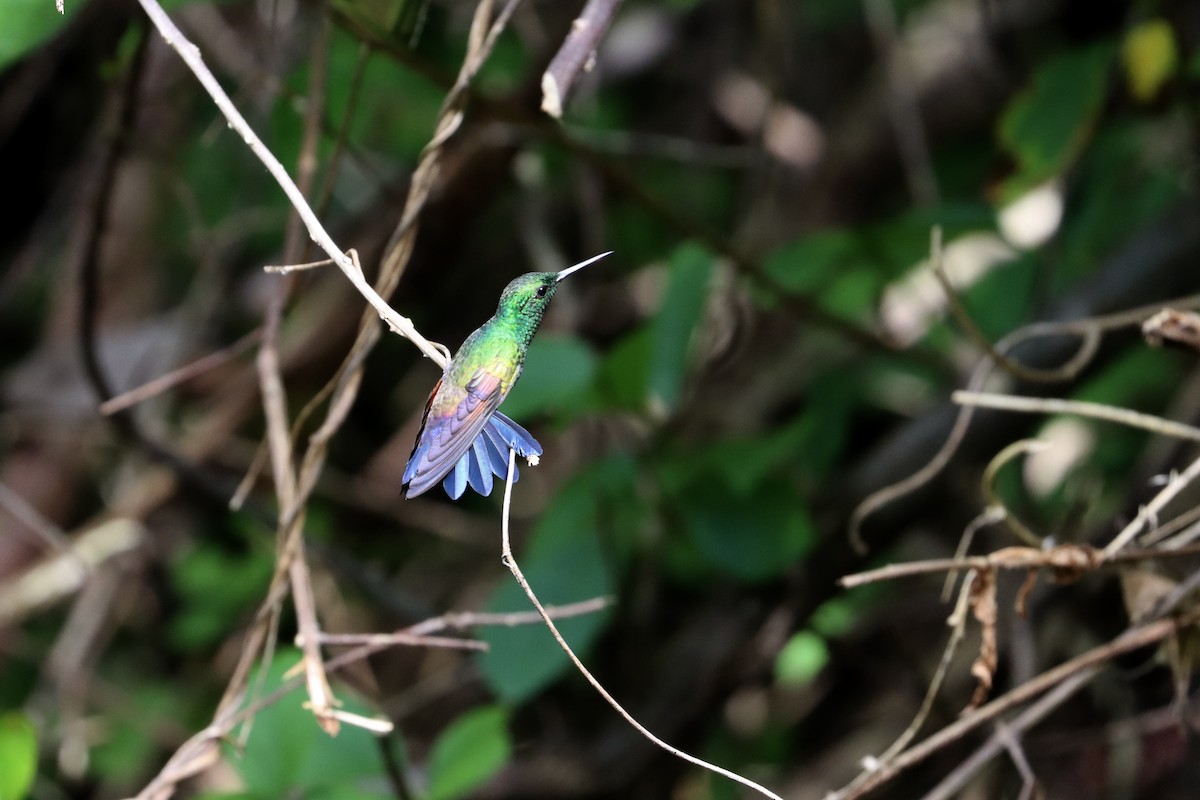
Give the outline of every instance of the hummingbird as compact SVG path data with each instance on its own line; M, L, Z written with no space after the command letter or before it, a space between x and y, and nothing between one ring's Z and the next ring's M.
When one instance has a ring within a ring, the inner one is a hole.
M509 448L535 466L543 451L541 445L521 426L497 410L520 376L529 344L536 333L559 282L575 272L612 253L611 250L557 272L537 272L524 274L510 282L502 292L496 313L465 340L444 371L426 403L418 435L403 475L402 497L412 498L426 492L441 480L448 495L457 501L468 485L483 496L491 494L494 476L507 479ZM520 477L514 467L514 482Z

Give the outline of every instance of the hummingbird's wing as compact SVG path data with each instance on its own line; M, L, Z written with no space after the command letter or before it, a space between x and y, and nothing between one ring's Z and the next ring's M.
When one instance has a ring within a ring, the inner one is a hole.
M493 476L505 481L508 476L509 449L515 450L517 455L524 458L539 456L543 453L541 445L521 426L497 410L486 423L467 452L444 478L443 485L447 495L456 500L463 494L468 485L482 496L489 496L494 486ZM514 464L512 478L515 484L519 479L519 470Z
M461 390L441 381L436 386L427 405L415 447L404 472L402 496L415 497L433 487L454 468L471 447L503 398L503 377L485 368L479 368ZM466 484L468 464L463 463L462 483Z

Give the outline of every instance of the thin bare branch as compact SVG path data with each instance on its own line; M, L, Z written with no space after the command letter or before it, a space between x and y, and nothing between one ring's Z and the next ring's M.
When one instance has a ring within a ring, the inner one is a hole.
M1072 336L1079 339L1080 345L1074 354L1058 368L1036 372L1041 382L1068 381L1079 375L1096 353L1103 332L1137 324L1163 307L1158 303L1105 315L1064 322L1046 322L1034 323L1017 330L1000 340L991 351L1006 355L1025 342L1041 338ZM924 467L904 479L878 490L867 497L855 508L848 525L848 535L852 545L858 552L865 553L867 549L861 533L862 523L879 509L925 485L944 469L963 440L974 414L974 407L964 406L958 414L952 429L943 445ZM967 386L968 391L980 391L996 364L995 358L989 356L980 363L973 372ZM1200 305L1200 295L1190 295L1167 302L1173 306L1189 309Z
M561 118L567 98L580 74L591 69L599 43L608 30L622 0L588 0L580 15L572 22L571 30L543 75L541 85L543 96L541 107L544 112L556 119Z
M987 741L924 796L921 800L948 800L958 795L968 781L1003 749L1014 750L1012 744L1017 742L1017 735L1029 730L1093 679L1100 669L1099 665L1081 671L1065 680L1011 720L998 723L995 731ZM1014 755L1027 786L1033 776L1027 761L1023 766L1018 756Z
M837 800L852 800L865 795L893 779L902 772L920 763L935 753L981 726L1020 705L1046 692L1078 674L1093 673L1099 667L1118 656L1161 641L1200 621L1200 610L1193 610L1178 617L1153 621L1131 628L1113 640L1044 672L985 705L969 713L924 740L872 774L858 786L836 795Z
M48 546L64 554L69 554L73 550L70 541L62 530L31 505L19 494L0 481L0 506L35 534Z
M329 259L323 259L321 260L295 264L273 265L267 265L263 267L264 271L272 274L287 275L293 272L305 271L333 265L333 261Z
M935 699L943 684L956 651L965 635L970 596L975 573L971 572L962 586L953 612L947 621L952 631L946 645L934 676L926 690L922 703L913 719L903 732L883 754L876 759L867 759L872 767L862 773L842 791L847 791L865 782L873 772L890 763L904 750L924 725L932 710Z
M1165 487L1147 504L1140 509L1137 515L1104 549L1105 556L1112 556L1128 544L1149 525L1158 518L1159 513L1182 491L1200 475L1200 458L1196 458L1184 472L1177 475L1173 474ZM1171 552L1180 552L1185 548L1180 548Z
M66 550L34 564L18 575L6 577L0 584L0 628L13 624L39 609L77 592L97 566L118 555L132 551L141 545L145 538L145 530L138 521L122 517L109 520L68 540Z
M107 416L134 406L227 363L248 351L261 341L261 329L255 329L228 346L208 354L148 382L109 399L100 404L99 409L100 413Z
M511 499L516 453L510 448L508 463L508 471L502 509L502 560L536 609L559 645L568 656L576 668L613 709L617 711L632 727L653 744L679 758L709 771L723 776L774 800L783 800L780 796L749 779L680 750L661 739L646 728L618 703L597 679L592 675L562 636L553 620L532 589L512 554L509 531Z
M230 125L274 177L299 215L312 240L326 253L393 331L412 341L423 353L440 366L446 366L441 353L417 331L410 320L396 313L366 280L362 272L329 235L284 167L265 145L242 116L206 65L197 47L186 39L156 0L137 0L169 46L175 49L206 90Z
M1182 423L1166 420L1160 417L1100 403L1054 398L1034 398L981 392L957 391L952 394L952 401L960 405L1009 411L1046 414L1070 414L1114 422L1168 436L1200 442L1200 428Z
M1004 548L988 555L962 558L934 559L894 564L845 576L838 581L843 587L852 588L870 583L949 571L972 570L1045 568L1069 572L1093 569L1117 564L1151 560L1193 557L1200 554L1200 544L1177 548L1161 547L1106 553L1084 545L1068 544L1046 549L1019 547Z

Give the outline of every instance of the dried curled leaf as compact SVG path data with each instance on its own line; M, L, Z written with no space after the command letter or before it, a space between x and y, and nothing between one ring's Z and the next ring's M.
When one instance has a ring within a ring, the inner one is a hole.
M979 655L971 666L971 673L977 680L977 687L968 708L976 708L986 701L992 687L998 660L997 628L996 577L993 570L977 570L972 585L969 603L974 617L981 625L981 638Z
M1037 569L1033 568L1028 570L1026 578L1019 589L1014 604L1016 613L1023 619L1027 619L1028 615L1028 597L1036 586L1039 573Z
M1160 601L1178 585L1177 581L1145 567L1131 567L1119 569L1119 577L1124 604L1131 623L1137 623L1148 617L1155 609Z
M1181 311L1167 308L1159 312L1145 321L1142 327L1142 333L1147 342L1154 347L1169 346L1200 352L1200 315L1193 312Z

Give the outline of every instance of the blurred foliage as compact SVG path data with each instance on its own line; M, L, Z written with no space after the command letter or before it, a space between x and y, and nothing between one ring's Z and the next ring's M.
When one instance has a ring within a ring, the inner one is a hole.
M664 738L806 797L833 789L901 728L936 665L947 613L932 581L840 591L835 579L865 565L844 540L850 511L871 490L912 473L943 440L948 397L982 356L952 319L929 271L930 229L940 227L950 279L973 322L993 342L1028 322L1114 311L1112 296L1136 304L1200 289L1185 273L1200 255L1185 248L1172 273L1158 262L1188 234L1161 224L1195 205L1200 146L1200 24L1189 2L1012 4L894 1L896 31L874 31L860 2L746 3L724 0L628 2L559 127L536 112L540 74L580 4L524 3L474 83L393 305L451 347L492 312L500 286L531 266L612 248L616 254L564 284L503 411L537 434L547 452L513 489L512 541L523 571L545 605L612 597L605 611L558 622L565 639L631 709L661 725ZM133 129L118 136L113 110L142 40L132 5L110 41L73 19L119 20L120 11L68 0L65 20L48 0L0 0L0 117L0 163L37 218L0 230L0 334L4 335L0 480L20 487L70 537L107 513L137 513L151 533L86 637L76 607L33 611L12 639L0 628L0 799L132 796L211 715L273 575L275 497L265 471L236 511L226 501L252 466L264 425L251 362L243 356L140 406L131 424L192 468L168 491L137 438L95 415L94 392L77 373L78 277L98 168L114 141L123 160L97 248L105 367L158 376L259 326L290 211L285 198L154 33ZM225 744L221 769L179 793L208 800L396 797L504 797L735 798L741 790L643 751L588 688L543 625L493 626L474 631L486 653L393 647L334 681L346 712L393 717L398 730L386 743L351 725L325 737L295 691L257 712L247 738ZM329 5L220 2L211 16L169 3L268 145L290 170L300 160L311 75L311 38L329 13L328 77L315 183L330 195L322 216L341 245L358 248L371 277L465 51L473 4L424 0L333 0ZM404 342L389 336L368 359L361 394L337 436L304 521L322 623L332 632L396 630L454 609L527 613L530 603L499 561L500 493L451 505L438 493L401 503L398 479L434 370ZM1148 433L1087 420L1088 446L1053 485L1034 492L1024 468L1001 471L999 495L1041 534L1094 544L1144 502L1147 476L1177 468L1181 456ZM871 563L951 554L964 524L980 511L979 473L1005 442L1047 431L1062 418L1009 418L983 426L930 491L870 522ZM291 419L340 371L361 306L333 269L295 275L280 336ZM1198 416L1193 359L1114 334L1079 379L1044 391L1188 420ZM1101 641L1124 623L1113 582L1099 577L1038 592L1021 641L1038 665L1063 660L1068 643ZM1060 739L1163 705L1163 675L1151 666L1116 699L1098 693L1047 724ZM1033 764L1052 796L1066 774L1098 772L1095 752L1065 748L1058 762ZM285 646L250 684L267 697L300 655ZM44 554L0 545L0 587ZM1016 796L1020 785L1006 767L981 779L975 797ZM946 724L968 696L952 674L934 722ZM900 784L891 797L920 796L932 782L932 772ZM1175 798L1166 783L1135 787L1122 797ZM1052 202L1014 224L1008 214L1035 195ZM1003 530L982 533L975 552L1013 543ZM69 93L75 84L100 87L95 109ZM1190 789L1183 760L1161 767ZM291 642L295 620L283 614L277 641ZM56 130L92 147L67 153ZM301 447L319 422L297 427Z
M244 782L246 791L239 796L260 799L285 797L298 791L307 798L376 798L387 795L385 772L379 758L379 748L372 734L352 725L343 725L337 737L328 737L312 722L311 713L303 707L303 689L290 693L255 716L249 735L233 762ZM299 650L279 649L264 677L251 677L250 685L258 687L263 697L283 687L285 674L301 661ZM340 695L343 711L371 716L372 711L342 691Z
M23 800L34 780L37 763L37 743L36 734L32 724L24 714L10 712L0 715L0 800Z
M429 761L429 784L428 797L432 800L450 800L464 796L481 784L508 761L512 747L507 731L507 711L498 707L480 707L458 718L434 743Z
M1106 79L1112 58L1111 45L1101 43L1086 48L1069 51L1038 68L1029 87L1011 101L1000 121L999 133L1001 140L1017 160L1018 172L1008 180L1006 191L1012 196L1061 173L1079 156L1092 132L1106 94Z
M54 12L54 3L47 4L38 0L4 0L0 7L4 17L4 34L0 38L0 70L6 67L46 41L65 26L70 18L78 12L83 2L65 3L63 16Z

